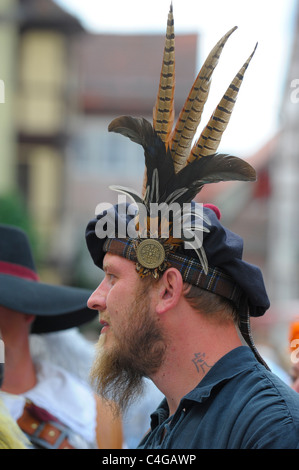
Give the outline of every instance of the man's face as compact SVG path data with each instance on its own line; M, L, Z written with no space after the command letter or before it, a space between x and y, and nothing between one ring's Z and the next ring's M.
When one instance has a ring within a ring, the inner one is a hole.
M107 254L104 260L105 277L103 281L90 298L88 302L89 307L99 310L102 329L97 348L97 354L90 374L99 394L110 400L114 400L123 412L127 406L142 390L142 378L151 376L158 370L163 361L166 345L163 333L154 309L154 286L146 280L140 279L132 262L115 255Z

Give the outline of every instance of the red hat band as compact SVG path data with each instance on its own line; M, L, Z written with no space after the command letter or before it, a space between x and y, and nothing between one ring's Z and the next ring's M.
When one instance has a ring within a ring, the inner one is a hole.
M39 278L35 271L23 266L8 262L0 261L0 274L5 274L14 276L29 280L35 281L39 281Z

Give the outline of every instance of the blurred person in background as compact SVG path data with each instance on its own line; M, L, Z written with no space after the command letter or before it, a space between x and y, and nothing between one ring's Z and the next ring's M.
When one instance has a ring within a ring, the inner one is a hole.
M45 284L39 281L28 238L22 230L12 226L0 225L0 328L5 348L5 369L0 396L3 403L35 448L61 449L74 448L122 448L122 427L120 418L116 420L112 415L111 408L94 394L90 386L80 373L85 369L85 375L92 357L91 344L78 332L77 327L92 320L95 315L86 305L90 292L80 288Z
M291 360L292 364L290 372L292 383L291 385L294 390L299 393L299 320L295 320L290 324L289 333L289 340L291 356Z

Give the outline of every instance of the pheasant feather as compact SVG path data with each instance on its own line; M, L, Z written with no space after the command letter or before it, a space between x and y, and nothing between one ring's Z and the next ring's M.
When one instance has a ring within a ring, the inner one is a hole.
M178 118L176 126L171 136L171 150L173 157L176 173L185 165L190 152L191 144L198 126L201 120L203 109L208 97L210 88L212 75L218 63L221 54L226 42L231 35L238 27L234 27L223 36L217 43L208 56L201 69L193 85L182 110Z
M173 10L171 4L168 16L166 36L163 58L162 68L160 78L159 88L155 106L153 112L153 127L162 140L167 146L169 135L172 130L174 119L174 98L175 76L175 58L174 29Z
M222 136L229 122L237 97L246 70L255 52L257 45L256 45L254 50L238 73L237 74L229 86L219 104L212 115L208 123L202 132L198 140L194 145L187 161L189 163L196 159L200 158L204 156L214 154L217 150Z

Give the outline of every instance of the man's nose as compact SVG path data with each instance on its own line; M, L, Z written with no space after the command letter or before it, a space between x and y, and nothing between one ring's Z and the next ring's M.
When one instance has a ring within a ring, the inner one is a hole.
M106 294L104 289L103 288L103 283L101 283L96 290L92 293L87 302L87 304L90 309L94 309L100 311L102 311L106 309Z

